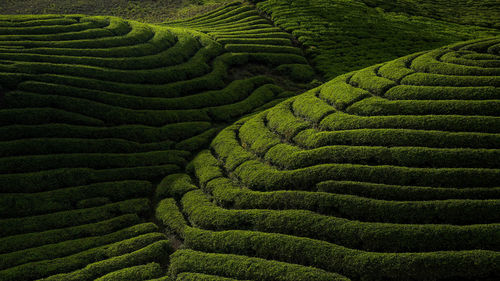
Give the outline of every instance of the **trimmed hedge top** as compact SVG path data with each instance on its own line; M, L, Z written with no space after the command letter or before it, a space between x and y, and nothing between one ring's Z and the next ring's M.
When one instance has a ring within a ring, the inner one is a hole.
M178 197L184 192L180 204L192 227L180 222L174 228L185 240L186 246L193 250L224 255L241 255L313 267L319 270L340 274L337 278L356 280L491 280L499 279L500 243L500 102L499 98L500 74L500 36L461 43L426 52L411 55L389 62L342 75L315 89L287 100L253 117L244 119L225 129L212 141L211 148L198 154L188 167L195 178L192 182L180 175L170 179L170 191L163 189L162 194ZM174 256L173 273L188 271L234 278L239 275L216 265L210 265L210 269L182 267L182 255L195 255L192 251ZM310 280L304 271L287 280ZM276 280L270 274L258 280ZM269 273L279 269L274 265L269 265ZM200 190L194 190L193 183L197 183Z
M273 79L254 71L234 76L233 69L244 69L251 64L264 69L295 65L311 70L300 49L293 47L287 33L277 32L262 39L254 38L246 45L218 42L209 36L193 29L144 24L112 17L89 17L81 15L53 16L0 16L0 88L2 92L0 112L0 280L30 280L44 278L51 280L147 280L165 275L165 264L172 249L164 232L151 222L154 190L153 184L164 177L182 171L194 153L207 146L217 132L224 126L245 115L260 111L294 94L279 87ZM255 15L246 9L239 9L231 13L245 22L256 20ZM259 27L273 29L272 25L260 18ZM289 81L300 89L306 87ZM288 46L281 50L276 43Z

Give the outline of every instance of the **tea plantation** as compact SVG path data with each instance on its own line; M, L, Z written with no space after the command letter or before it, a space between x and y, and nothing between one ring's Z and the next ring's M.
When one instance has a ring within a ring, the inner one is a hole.
M419 51L433 49L451 43L486 36L498 35L500 12L497 0L477 1L455 0L448 1L432 0L364 0L360 1L344 0L268 0L258 1L257 7L267 13L277 25L292 33L306 47L307 55L312 57L314 65L326 78L330 79L347 72L390 60ZM480 23L484 26L496 28L494 29L456 23ZM398 13L403 11L411 14ZM442 13L450 16L443 17ZM462 19L460 13L464 14Z
M424 280L500 280L500 38L494 12L473 5L453 20L441 15L445 5L424 0L422 5L409 1L291 1L269 0L254 4L236 2L192 18L152 25L111 16L61 15L0 15L0 281L35 280L218 280L292 281L337 280L371 281Z

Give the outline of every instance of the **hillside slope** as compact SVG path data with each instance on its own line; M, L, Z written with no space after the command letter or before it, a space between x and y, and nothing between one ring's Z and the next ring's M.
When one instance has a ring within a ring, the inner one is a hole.
M308 56L312 58L314 65L327 79L331 79L341 74L417 52L437 48L455 42L484 37L492 36L500 34L498 29L484 28L468 25L462 25L428 17L414 16L403 13L385 12L379 7L386 3L391 6L393 1L377 1L372 8L361 1L351 0L296 0L292 1L284 0L268 0L258 1L257 8L268 14L276 25L290 32L305 46ZM494 16L491 22L495 22L499 19L495 16L495 8L481 15L480 19L484 19L484 15ZM463 10L472 10L470 7ZM447 6L448 4L434 6ZM426 16L431 14L421 13ZM454 6L456 10L462 10ZM456 16L454 15L443 20Z
M189 166L190 175L175 175L165 179L162 191L165 197L157 209L158 218L179 218L175 220L163 220L167 227L177 232L189 249L177 251L172 257L170 271L174 277L182 273L214 275L243 280L498 280L500 271L500 82L500 36L457 44L426 52L421 52L340 76L322 86L287 100L268 110L240 121L222 131L213 141L209 149L199 153ZM178 199L186 220L180 214L171 198Z
M391 1L383 0L361 0L371 7L378 7L390 12L403 12L412 15L423 16L441 20L464 24L474 25L487 27L500 28L500 24L498 20L500 17L500 7L497 0L492 0L473 1L465 0L395 0Z
M500 267L500 90L500 37L483 38L499 30L450 23L417 16L385 12L359 1L292 1L266 0L256 6L238 1L193 18L153 25L106 16L64 15L15 16L0 15L0 280L330 280L499 280ZM428 51L424 50L468 38L482 38ZM315 89L316 79L333 76L343 74ZM402 55L407 56L353 72L343 73ZM311 58L325 77L319 78L307 61ZM411 15L426 15L420 9Z
M5 14L15 14L19 15L28 14L77 14L113 16L150 23L159 23L165 20L166 18L173 19L193 16L211 11L231 2L231 0L105 0L34 0L2 0L0 3L0 13Z
M155 223L153 215L155 185L165 176L183 171L185 165L199 149L205 148L215 134L223 127L244 115L260 110L295 93L280 88L271 77L249 70L234 77L234 70L252 64L254 69L272 72L274 67L293 65L312 71L298 48L291 47L289 35L283 32L275 32L268 40L287 41L290 46L282 51L275 49L232 49L195 30L151 25L110 17L101 17L44 15L40 16L0 16L0 84L2 88L0 113L0 280L31 280L41 278L52 280L91 280L109 274L119 281L137 271L144 273L143 277L153 278L163 274L167 258L172 249L165 234ZM278 74L272 76L281 83L299 91L304 85L295 83Z

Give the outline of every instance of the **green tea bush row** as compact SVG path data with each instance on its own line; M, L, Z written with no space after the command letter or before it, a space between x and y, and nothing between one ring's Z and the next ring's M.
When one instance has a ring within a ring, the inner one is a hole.
M393 100L442 100L446 99L453 100L483 100L500 99L500 91L498 88L490 86L476 87L456 87L426 86L399 85L388 90L385 94L385 98Z
M498 11L491 13L491 7L495 6L495 1L489 0L478 2L469 2L457 0L449 1L438 0L428 1L420 1L418 4L413 1L403 0L399 0L391 2L376 0L363 0L363 2L370 6L377 6L385 10L393 12L402 12L414 15L424 16L457 23L463 24L484 26L487 27L493 27L497 24L494 18L498 15ZM461 13L456 15L452 15L455 10L460 9Z
M76 239L93 236L98 236L117 231L130 226L141 223L141 219L135 214L127 214L94 223L73 226L39 232L35 232L10 236L0 238L0 252L1 254L23 250L40 246L62 242L67 240Z
M150 206L149 200L144 198L133 199L92 208L71 210L48 214L35 216L7 219L0 220L0 233L1 237L12 235L44 231L60 228L92 223L109 219L122 214L136 214L143 215L149 210Z
M275 261L241 255L227 254L205 253L186 249L176 251L171 257L171 263L169 269L170 274L175 277L184 272L195 272L233 278L240 280L247 279L253 280L280 281L290 281L309 280L314 281L351 280L340 275L315 268L303 266L295 264Z
M176 164L180 166L186 164L186 158L191 155L188 151L171 150L169 151L157 151L141 153L117 154L108 153L70 154L62 154L40 155L13 157L7 157L0 159L0 171L7 173L14 173L31 172L51 169L89 167L97 169L128 168L142 166L151 166L169 164Z
M113 106L78 98L60 96L56 95L43 95L25 92L9 92L5 97L6 101L10 103L10 106L17 107L48 107L50 106L68 111L79 113L83 115L101 120L109 124L117 125L134 124L138 124L150 126L162 126L171 123L202 121L211 121L208 115L203 111L193 109L181 110L136 110Z
M353 74L349 73L347 74L341 75L325 84L321 89L318 97L324 100L328 103L335 106L336 109L341 110L345 109L354 103L363 99L371 96L370 92L357 87L352 86L348 82L351 78Z
M86 48L85 44L81 47L74 46L70 48L43 46L26 49L16 49L16 54L36 54L47 55L81 57L91 57L88 61L116 61L120 58L148 56L154 55L174 45L178 40L172 32L158 29L155 29L153 37L149 38L148 37L142 38L144 41L138 40L135 42L130 42L124 41L123 47L116 43L116 46L93 46L91 45ZM0 46L0 50L13 53L11 49L4 50L6 49ZM105 38L109 41L118 39L111 36L110 38ZM49 41L49 43L56 43L56 41ZM135 34L137 31L132 30L131 32ZM176 48L183 44L179 44L179 46L175 45ZM99 40L102 42L102 39L94 39Z
M230 17L236 17L241 14L245 14L245 18L248 13L255 14L255 11L251 7L247 6L240 5L236 4L225 6L220 9L204 15L197 17L192 18L186 21L181 20L177 23L183 26L187 25L190 26L200 24L204 25L209 23L212 24L221 20L224 20ZM174 24L177 24L175 21Z
M200 251L237 254L301 264L307 266L312 266L329 271L338 272L352 279L373 280L431 280L451 278L459 279L486 278L498 277L498 264L499 254L494 251L481 250L417 253L382 253L366 252L347 248L326 242L280 234L233 230L229 231L214 232L195 228L186 228L185 233L185 244L192 249Z
M137 44L137 42L146 42L154 37L154 33L152 29L146 25L136 22L129 22L129 23L117 18L111 18L110 28L106 29L96 29L80 32L81 33L67 35L68 38L53 38L49 41L45 41L50 39L42 35L43 41L28 40L18 41L3 41L1 45L22 45L26 47L37 48L75 48L79 49L84 48L108 48L126 46Z
M468 188L443 188L416 186L403 186L380 184L363 182L341 181L325 181L317 184L317 190L321 192L325 192L341 194L350 194L365 197L384 200L395 200L408 201L429 200L462 199L500 199L500 188L482 188L478 187Z
M218 42L225 45L228 44L254 44L271 45L286 46L290 46L291 44L290 40L287 38L251 38L243 37L243 36L240 38L226 38L218 39Z
M75 32L82 31L87 29L100 28L106 26L105 23L97 21L85 21L87 22L82 22L65 25L42 25L26 27L0 27L0 36L9 35L35 35L65 33Z
M126 125L110 127L106 127L84 126L58 123L54 122L52 123L48 122L45 124L41 124L33 126L27 125L12 125L0 127L0 139L3 141L13 141L21 139L44 138L68 138L91 139L114 138L131 141L139 143L162 142L169 140L176 142L193 136L201 133L211 128L210 122L184 122L169 124L159 127L153 127L141 125ZM2 110L0 113L6 111ZM16 110L21 111L22 109Z
M203 274L199 273L195 273L183 272L185 273L178 274L176 279L174 280L179 281L197 281L195 280L204 281L235 281L239 279L228 278L212 275Z
M309 189L318 182L325 180L341 180L364 181L397 185L410 185L444 187L496 187L499 179L499 174L497 169L492 169L446 168L415 168L392 166L373 166L354 164L323 164L310 167L293 170L288 170L282 171L274 167L270 167L257 160L245 162L235 169L234 173L241 179L242 184L253 189L260 190L293 189Z
M155 215L158 220L168 229L181 237L183 237L184 228L188 225L184 217L180 211L176 203L175 199L171 198L166 198L159 202L157 206Z
M202 49L189 60L184 63L176 65L150 69L130 70L124 70L72 64L58 64L38 62L19 62L12 68L7 66L0 68L4 71L9 72L20 72L32 74L38 74L47 73L63 75L68 75L109 81L112 82L121 82L141 84L159 84L191 79L200 76L209 72L210 68L207 64L207 60L213 58L209 56Z
M143 197L147 197L153 190L151 183L144 181L123 181L119 182L112 182L100 183L83 186L65 188L47 192L30 194L28 193L17 193L3 194L0 200L0 209L1 217L31 216L39 214L72 209L81 200L99 196L107 198L115 202L133 198Z
M0 269L4 269L32 262L44 260L48 260L66 256L104 245L132 238L140 235L159 231L158 228L154 223L146 223L129 227L115 232L93 237L89 237L65 241L60 243L44 245L39 247L22 250L1 255L2 257L2 262L0 262Z
M300 49L294 47L280 46L267 45L259 44L226 44L225 46L226 50L230 51L231 52L247 52L254 53L258 52L279 53L289 53L298 55L302 55Z
M437 50L428 52L414 59L411 65L413 69L419 72L426 73L432 73L457 76L500 76L500 70L497 68L490 68L475 66L467 66L455 64L447 63L440 61L440 58L450 51L448 50Z
M0 149L0 156L5 157L11 156L34 155L66 153L131 153L144 152L164 149L165 150L172 149L175 142L169 140L153 143L144 144L115 138L111 139L97 139L75 138L37 138L35 139L28 139L2 142L2 146Z
M52 276L47 280L60 280L63 278L67 280L86 278L92 280L104 274L126 267L145 263L158 260L171 251L170 245L166 240L165 235L160 233L149 233L122 241L91 249L72 255L51 260L46 260L25 264L0 271L0 278L7 280L30 280L34 278L42 278Z
M53 108L14 108L12 109L2 109L0 112L0 121L0 125L10 125L14 124L19 125L35 125L51 123L68 123L76 125L101 126L105 123L101 120L80 114L59 109Z
M257 208L264 209L305 209L326 214L340 215L345 217L370 221L396 222L403 223L434 223L438 222L460 224L476 223L484 217L490 217L497 204L496 200L483 200L498 197L498 188L470 188L460 189L400 186L360 182L324 181L317 184L317 191L339 193L334 194L300 191L259 192L247 190L241 190L228 179L221 176L224 172L216 165L218 164L208 152L202 152L192 164L204 189L212 194L216 200L224 206L249 209ZM415 198L404 198L402 202L370 199L370 197L377 197L377 193L367 198L349 195L343 195L343 192L334 192L338 189L351 191L351 188L364 189L372 188L376 190L385 189L385 197L391 191L398 191L397 196L409 189L419 195ZM457 214L458 209L467 212L472 219ZM466 200L452 200L443 196L449 194ZM435 199L449 199L445 201L417 201L420 200L431 200ZM485 208L482 216L477 211L481 208ZM488 221L494 222L496 218L491 217ZM478 200L470 200L476 196ZM391 214L390 209L397 212ZM425 194L422 189L426 190Z
M103 28L110 24L110 21L102 18L94 18L93 20L68 26L52 27L42 28L44 27L19 28L21 29L13 28L8 28L2 32L0 28L0 40L5 41L52 41L75 40L87 38L110 36L112 34L111 29L107 29ZM67 33L63 31L67 29ZM12 35L7 33L12 32ZM23 32L24 29L27 32Z
M7 193L27 193L48 191L70 186L75 186L108 181L133 180L148 180L165 176L169 174L178 172L182 169L176 165L168 164L166 165L144 166L139 166L128 168L122 168L99 170L84 168L66 168L27 173L8 174L0 175L1 191Z
M239 210L229 210L218 207L211 203L201 191L192 191L187 193L182 200L183 209L188 216L192 224L203 229L218 230L238 229L277 233L313 238L336 243L351 248L380 252L417 252L443 250L488 249L494 250L500 248L500 244L485 242L499 230L497 225L477 225L469 226L392 224L361 222L316 214L312 212L303 210L281 210L277 211L265 209ZM261 207L265 208L268 206L256 204L252 207ZM287 199L285 196L279 199ZM403 241L400 237L405 237Z
M169 175L163 179L158 185L156 189L155 195L158 199L162 199L171 197L177 200L181 199L183 195L187 192L198 188L192 183L191 177L183 173L173 174Z
M492 116L473 116L445 115L403 116L399 115L393 116L358 116L338 111L325 117L319 125L322 130L329 131L334 131L360 129L402 129L425 130L439 131L460 132L473 132L496 133L500 132L499 118Z
M174 37L174 34L163 31L156 31L155 36L157 32L162 36L161 40L168 42L177 40L174 46L168 44L162 43L164 49L160 50L155 54L138 57L133 56L129 57L113 57L107 58L99 57L95 57L90 49L84 58L81 55L83 50L77 51L68 48L66 52L52 53L49 51L46 53L41 53L43 49L39 51L27 53L28 52L20 52L4 54L0 54L0 58L19 61L32 62L62 63L67 64L76 64L100 67L135 70L169 66L182 63L188 59L196 53L200 47L198 41L192 37L181 34L175 34L179 37ZM109 51L107 55L117 55ZM154 39L159 41L161 39Z
M44 19L42 15L38 15L33 17L33 19L28 19L21 21L15 21L11 15L8 21L1 18L0 26L5 27L25 27L42 26L61 25L65 25L74 24L79 22L78 18L67 16L59 16L51 18L45 18Z
M362 100L350 106L345 112L356 115L365 116L390 115L450 115L475 116L479 115L490 116L499 116L497 108L500 108L500 102L493 100L436 100L432 101L414 100L405 100L391 101L378 97L370 97Z
M225 178L217 178L207 183L205 189L213 195L215 200L223 206L246 209L273 209L277 210L294 209L310 210L318 213L369 222L380 222L410 224L451 224L460 225L482 223L495 223L498 218L494 211L498 206L498 200L481 198L475 200L467 198L461 199L434 200L420 201L413 199L415 201L395 201L367 198L348 194L338 193L331 194L336 185L330 181L318 183L319 192L297 191L284 191L262 192L247 190L241 190ZM339 186L358 186L363 184L358 181ZM495 191L487 193L482 190L484 194L495 195ZM389 185L371 184L379 187Z
M291 35L287 33L281 32L277 31L279 32L271 32L253 33L249 34L247 33L243 35L235 34L222 34L218 35L214 34L213 37L217 40L222 43L221 40L242 39L250 39L254 40L269 39L291 39Z
M411 147L358 146L340 145L326 146L309 150L305 150L295 146L283 143L272 147L267 152L264 159L276 166L286 169L296 169L323 163L346 163L372 165L388 165L412 167L433 167L437 168L448 167L493 168L500 166L500 150L496 149L480 149L458 148L449 149L441 148Z
M236 80L230 83L224 88L220 90L207 91L199 94L180 97L166 98L140 97L94 90L85 89L77 87L39 82L28 82L20 84L18 88L23 91L34 92L38 94L55 95L73 97L125 108L136 109L144 109L159 110L167 108L170 110L184 110L229 104L242 99L246 96L250 94L250 91L266 83L271 83L272 80L264 76L257 76L247 79Z
M500 87L500 76L453 76L441 74L425 73L415 73L405 77L401 80L401 84L407 85L426 86L441 86L464 87L478 87L483 86Z
M129 279L127 280L149 280L149 279L161 276L163 271L159 263L153 262L147 264L128 267L107 274L94 280L101 281L116 281Z
M349 145L402 146L424 146L434 148L478 148L495 149L499 138L498 134L477 132L452 132L433 130L393 129L364 129L359 129L335 131L320 131L312 129L308 129L300 132L294 139L296 143L304 147L313 148L331 145Z
M409 14L385 12L379 8L389 5L400 11L402 6L419 6L412 3L411 5L391 4L370 1L374 5L367 5L361 1L348 1L334 2L326 0L317 1L312 4L306 1L295 1L292 6L288 0L271 0L257 2L257 8L267 14L273 21L278 26L293 34L304 47L316 68L329 80L341 74L386 61L412 53L435 48L454 42L464 40L495 35L499 33L494 29L467 26ZM432 14L436 9L432 9L426 15ZM446 13L445 17L449 18L452 13ZM470 6L462 4L465 10Z

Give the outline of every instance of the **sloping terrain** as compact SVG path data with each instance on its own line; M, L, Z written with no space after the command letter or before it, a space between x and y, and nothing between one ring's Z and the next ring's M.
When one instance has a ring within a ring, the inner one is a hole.
M490 16L478 21L473 11L491 16L496 13L472 8L455 20L459 23L476 24L484 28L435 20L446 8L433 11L431 2L412 10L413 0L398 0L398 6L379 1L290 1L270 0L254 5L236 2L193 18L152 25L106 16L62 15L17 16L0 15L0 280L413 280L500 280L500 52L500 37L483 37L499 34ZM471 38L475 40L426 51L444 44ZM324 77L319 78L307 61L311 59ZM343 74L320 86L316 79L328 78Z
M474 26L457 24L431 18L432 12L416 12L414 16L403 13L384 12L379 6L399 7L394 12L406 11L402 5L392 5L393 1L364 1L372 3L373 7L366 5L363 1L349 0L297 0L291 1L283 0L258 1L257 7L269 15L276 25L292 33L305 47L315 66L327 79L331 79L341 74L393 59L419 51L428 50L452 43L465 40L498 35L498 29L481 28ZM498 17L493 16L499 12L481 1L466 1L476 3L472 9L468 4L453 5L449 0L444 3L432 5L443 7L449 7L455 11L477 11L478 6L483 7L483 13L476 17L491 23L497 23ZM447 18L455 18L458 12L454 12ZM493 18L485 18L488 14ZM452 2L465 2L460 0ZM439 13L434 17L440 17Z
M290 47L283 51L274 50L231 49L194 30L149 25L110 17L62 16L49 15L45 16L0 16L0 82L2 89L0 116L0 280L29 280L46 277L50 280L91 280L110 273L116 281L136 271L145 272L141 280L161 275L166 267L161 267L172 250L167 238L152 220L154 185L165 176L182 170L195 152L204 147L224 124L294 93L278 87L270 77L247 72L237 77L230 75L234 69L246 64L253 64L265 69L292 64L311 70L299 49ZM276 40L289 40L286 33L276 32ZM290 81L287 85L301 86Z
M159 191L165 198L157 208L157 217L182 237L187 248L172 255L170 270L173 277L185 274L206 274L241 280L498 280L500 269L500 148L500 37L462 43L426 52L421 52L340 76L322 86L287 100L268 110L240 121L222 131L214 140L209 149L198 154L188 168L191 175L173 175L164 180ZM186 220L177 209L173 199L178 199Z
M2 0L0 3L0 13L5 14L74 14L97 15L104 15L113 16L150 23L159 23L169 19L189 17L208 12L231 2L233 0L105 0L107 1L99 0Z
M165 23L166 26L185 27L197 30L209 35L218 42L224 45L226 51L238 53L245 52L260 54L263 53L272 53L273 56L266 55L266 63L276 64L282 58L288 58L295 57L297 63L287 64L281 64L275 68L275 74L281 75L299 83L309 82L316 75L312 69L302 57L302 51L296 47L292 45L292 36L281 29L272 25L272 22L263 18L255 8L237 1L206 14L185 20L173 21ZM248 63L243 67L248 69ZM268 72L268 76L274 74Z
M500 17L500 8L496 0L471 1L467 0L395 0L391 1L381 0L361 0L371 7L376 7L381 8L387 11L396 12L403 12L412 15L423 16L456 23L474 25L487 27L500 28L500 22L497 21Z

